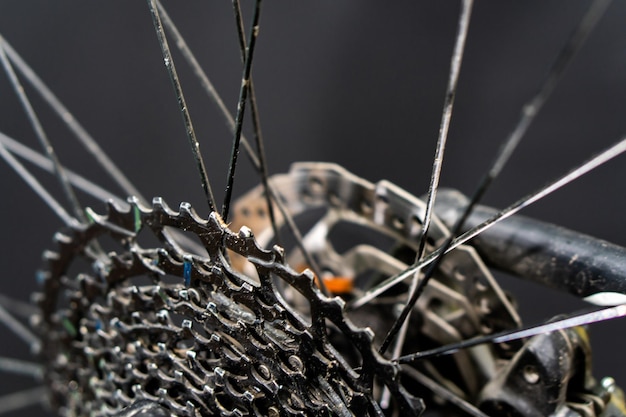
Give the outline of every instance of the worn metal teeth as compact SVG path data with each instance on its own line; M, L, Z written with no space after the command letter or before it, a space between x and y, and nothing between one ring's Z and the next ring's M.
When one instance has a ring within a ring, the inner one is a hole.
M327 298L319 291L310 272L298 273L283 263L284 255L282 248L262 249L256 242L250 229L242 228L237 234L230 231L215 212L203 220L188 203L181 204L177 213L158 197L148 209L132 198L125 209L109 202L106 215L89 212L90 224L57 235L58 250L46 256L47 270L41 274L43 289L38 301L42 312L37 327L44 345L42 355L47 367L45 375L54 407L63 415L110 415L142 399L157 402L179 416L232 415L333 415L339 410L352 415L378 415L378 409L372 402L375 379L389 388L402 415L420 415L423 403L404 392L397 377L398 367L377 354L372 346L373 334L352 324L344 315L344 303L336 298ZM273 282L279 278L305 297L310 306L310 318L284 303ZM329 339L328 324L357 352L361 362L354 369ZM172 231L195 235L205 248L203 254L185 252ZM227 250L246 258L256 271L256 277L248 277L230 265ZM104 257L87 249L93 241L114 243L114 251L106 249ZM143 244L156 238L157 246Z

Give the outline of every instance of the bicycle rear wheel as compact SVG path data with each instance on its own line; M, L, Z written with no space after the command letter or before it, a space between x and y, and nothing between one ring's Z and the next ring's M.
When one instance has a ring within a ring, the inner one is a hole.
M404 9L380 5L292 4L285 1L265 5L259 51L254 70L272 172L285 171L292 160L331 160L371 180L387 178L418 195L426 190L457 17L457 5L402 5ZM4 34L94 134L146 195L162 195L169 201L191 201L196 208L203 205L182 132L145 5L114 3L89 7L68 1L69 14L57 5L13 2L4 4L0 25ZM468 192L493 156L493 146L511 129L521 105L539 83L550 61L586 8L586 3L568 4L566 11L558 1L505 6L496 2L476 4L451 132L452 141L445 163L443 183ZM625 64L623 27L624 5L614 4L581 52L516 155L486 199L488 204L502 207L623 134L620 111L626 92L621 78ZM618 180L623 164L612 163L530 211L531 215L625 245L621 215L626 207ZM40 203L2 166L1 189L14 202L0 208L5 230L0 268L7 277L21 277L39 260L41 249L58 226L45 217ZM182 22L194 49L234 107L239 81L239 59L229 5L204 5L204 10L171 10L175 20ZM186 89L212 176L219 181L224 177L229 134L200 93ZM594 349L600 373L616 376L615 361L626 342L610 337L619 324L604 324L609 330L605 340L594 333ZM2 102L3 119L10 121L5 132L13 136L33 138L14 101ZM76 146L58 142L58 152L73 169L100 177ZM12 280L5 280L1 291L25 300L36 285L15 286ZM257 182L251 175L239 174L236 187L242 192ZM58 122L49 121L51 136L64 137ZM555 313L528 309L538 319ZM195 83L183 71L186 86Z

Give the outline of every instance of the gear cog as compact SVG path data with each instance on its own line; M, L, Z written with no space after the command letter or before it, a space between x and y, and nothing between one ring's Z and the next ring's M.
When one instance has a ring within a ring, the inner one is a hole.
M390 390L396 408L402 416L419 416L424 408L422 400L407 393L398 378L399 366L380 356L372 346L373 334L369 329L358 328L344 315L344 301L321 294L310 271L298 273L285 264L282 248L261 249L248 228L242 227L238 234L232 233L215 212L206 220L202 219L184 202L177 213L156 198L151 209L142 206L135 200L129 200L129 208L123 210L110 202L106 216L88 210L90 223L56 235L57 252L46 252L47 268L42 275L43 289L37 299L42 311L35 324L42 338L42 354L46 369L45 376L52 406L65 416L113 415L141 400L158 403L177 416L225 415L229 416L382 415L372 390L381 385ZM307 299L308 314L303 314L286 303L275 285L280 280ZM229 252L244 257L257 273L249 277L231 266ZM178 243L181 233L202 243L194 249L186 249ZM338 333L343 343L333 341Z

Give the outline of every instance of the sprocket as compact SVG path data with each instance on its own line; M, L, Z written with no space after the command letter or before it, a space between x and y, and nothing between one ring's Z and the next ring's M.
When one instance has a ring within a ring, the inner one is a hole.
M343 300L324 296L315 285L312 272L297 273L284 263L283 251L278 247L266 251L258 246L249 229L242 227L238 234L232 233L215 212L204 221L184 202L176 213L157 198L150 209L131 199L127 210L110 203L104 217L89 210L90 224L56 234L57 252L47 252L47 270L41 274L44 286L38 301L42 312L35 324L42 338L42 355L47 367L45 376L53 407L68 416L111 415L140 400L158 402L176 416L232 415L280 416L293 415L379 415L383 412L372 398L375 384L387 386L401 415L421 415L423 402L405 391L400 382L398 365L380 356L372 346L373 335L368 329L358 328L345 316ZM309 318L289 306L275 286L280 279L309 301ZM227 249L245 258L256 269L256 277L246 276L231 266ZM186 250L176 241L182 232L200 241L202 250ZM356 365L343 354L346 342L359 359ZM340 348L334 346L328 334L340 334L343 341ZM111 241L115 250L101 248Z

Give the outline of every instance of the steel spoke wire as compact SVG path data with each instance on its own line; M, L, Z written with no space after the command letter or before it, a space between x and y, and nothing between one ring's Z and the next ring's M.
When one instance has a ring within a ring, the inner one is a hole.
M0 132L0 146L6 148L9 152L18 156L47 172L53 173L54 169L53 164L48 158L16 140ZM69 182L76 188L101 201L105 201L112 200L119 205L123 205L127 204L125 200L113 194L113 193L90 181L78 174L66 168L64 168Z
M32 388L1 396L0 397L0 415L42 404L46 401L47 388L42 386L40 387Z
M268 182L269 174L264 142L261 127L259 111L256 97L256 93L252 76L249 81L249 97L254 136L259 164L259 172L267 206L268 206L268 212L276 243L280 245L281 240L276 220L273 201L268 190L269 187ZM242 14L239 0L233 0L233 5L240 49L241 61L245 61L246 44Z
M5 39L4 42L4 50L14 66L66 125L76 138L95 159L109 176L114 180L127 195L133 195L138 197L142 201L146 201L138 190L131 182L121 171L98 144L94 138L90 135L32 69L11 46Z
M157 1L162 22L169 32L183 57L194 73L203 89L216 106L233 135L235 131L235 122L234 118L208 76L197 60L184 38L162 4ZM241 138L241 144L244 148L252 164L256 170L260 172L260 161L243 132Z
M419 262L423 257L437 192L440 180L444 154L456 93L459 75L468 32L473 4L473 0L464 0L461 7L455 44L451 59L448 84L446 92L434 158L425 212L419 239L419 244L414 263ZM402 348L405 335L408 329L408 325L403 325L404 319L398 325L394 324L379 349L380 354L385 353L396 334L400 332L394 351L396 355ZM415 272L410 289L408 293L407 306L411 303L413 294L417 291L420 273Z
M253 100L254 92L251 74L251 70L254 48L258 34L261 0L257 0L252 21L249 38L247 47L243 33L243 25L239 1L233 1L244 68L235 124L234 138L222 214L223 219L227 221L232 192L232 188L242 134L243 120L248 93L251 95L251 107L255 112L257 100ZM329 294L321 275L321 270L317 263L307 250L303 242L303 237L291 215L282 203L278 194L270 187L266 165L264 165L264 149L262 139L260 135L260 122L258 118L258 111L252 115L258 151L255 167L260 174L265 192L275 237L279 237L271 202L274 201L278 207L307 263L317 277L317 281L320 288L325 295ZM248 150L250 156L255 155L249 146Z
M430 226L437 192L440 180L444 154L451 120L458 82L469 26L473 4L473 0L464 0L459 18L456 40L451 59L448 84L445 97L435 154L433 160L433 164L428 193L426 207L419 240L419 245L415 261L419 261L423 256L428 233Z
M4 144L0 141L0 155L5 161L27 184L52 210L67 226L77 223L77 220L72 217L41 184L6 148Z
M391 355L392 357L396 357L400 356L404 348L404 345L409 327L410 323L410 320L405 320L397 336ZM383 409L387 409L391 404L391 392L389 388L385 386L382 393L381 398L380 404ZM413 276L409 290L408 295L413 293L418 284L418 279L420 272L418 269ZM381 345L379 352L384 353L385 351Z
M506 343L539 335L575 327L588 325L599 322L621 318L626 316L626 304L622 304L617 306L609 307L591 312L579 314L573 314L561 319L537 325L511 331L505 331L486 336L482 336L451 344L399 357L393 360L396 362L405 364L432 357L446 355L454 353L460 350L486 343Z
M256 98L256 94L252 77L250 76L248 85L250 105L253 125L254 136L257 149L258 167L257 167L265 193L265 197L269 215L275 238L276 243L280 245L280 237L274 210L274 203L277 205L291 233L295 239L297 245L310 268L318 278L317 282L320 288L325 295L329 295L329 292L322 278L321 269L304 244L302 235L291 215L286 209L282 203L281 199L272 191L268 180L269 178L263 138L260 123L260 118ZM239 0L233 0L233 5L240 47L241 59L245 62L246 40L245 40L242 14Z
M38 167L48 172L53 172L52 162L47 158L28 147L0 132L0 156L5 156L1 153L3 149L9 151L9 157L12 153L17 155ZM103 202L112 201L122 207L126 207L128 203L127 201L80 175L73 172L65 168L66 173L69 181L73 186L91 196ZM203 253L204 249L201 245L180 232L175 230L164 230L165 236L173 235L176 241L183 245L189 250L199 253ZM28 172L22 165L18 163L22 170ZM3 302L0 298L0 305ZM28 174L33 180L32 175ZM46 201L47 198L41 197Z
M30 318L34 314L36 314L39 310L33 305L19 300L9 296L5 294L0 293L0 306L4 307L10 313L23 318Z
M174 40L176 45L198 79L202 88L215 104L220 112L227 125L234 135L235 129L235 121L232 115L225 105L222 99L210 80L206 73L200 65L183 37L163 6L157 3L162 21L165 26ZM296 245L303 255L307 264L316 276L320 277L321 270L316 262L303 243L303 236L298 227L293 217L280 198L280 194L272 185L271 181L267 181L267 191L270 196L272 201L278 209L289 231L294 238ZM261 161L245 136L242 131L241 138L241 144L245 150L248 157L255 170L262 176ZM329 295L322 281L318 280L320 287L325 294Z
M69 180L68 176L42 126L6 54L4 40L0 35L0 60L15 92L19 99L22 106L33 129L51 164L52 170L54 174L57 178L66 197L73 209L76 220L82 223L87 223L88 220ZM67 225L72 223L74 219L67 220L64 216L70 216L65 210L61 211L57 210L62 206L57 201L53 199L49 193L41 193L37 190L43 191L43 187L32 175L28 174L27 170L6 152L2 152L2 156L9 165L36 190L61 217ZM98 256L105 255L97 242L93 242L89 246Z
M200 150L199 142L198 142L180 82L166 37L163 28L158 8L156 4L156 0L147 0L152 17L153 23L163 57L165 65L177 99L183 120L187 137L196 165L201 180L201 184L211 212L216 210L215 201L204 162Z
M23 375L31 377L36 379L40 379L43 375L43 366L40 364L9 357L0 357L0 372L9 373L19 375Z
M95 140L88 133L61 102L13 48L3 39L4 52L13 64L53 110L65 123L78 140L92 155L96 160L123 190L129 195L136 196L140 202L147 204L147 201L138 190L105 153ZM9 150L45 170L51 173L55 171L55 166L61 170L69 183L90 195L102 201L112 200L122 206L126 205L126 201L81 176L66 169L59 162L55 164L53 158L47 158L3 134L0 131L0 142ZM174 232L175 238L189 249L201 253L203 249L195 242L180 233ZM52 206L60 206L60 204L48 203ZM26 172L25 169L20 168L18 172ZM54 200L44 196L44 200Z
M252 87L252 79L250 79L249 90L251 91L249 91L251 103L252 103L253 90ZM425 225L423 231L424 233L424 237L423 235L422 239L425 239L425 234L427 230L427 228ZM417 252L419 253L423 251L424 250L421 250ZM447 251L443 251L441 252L445 252ZM271 206L270 209L271 211ZM432 194L434 194L433 192ZM432 179L431 180L432 182ZM268 194L269 196L269 193ZM429 198L430 200L430 197ZM434 197L433 198L434 200Z
M229 129L234 133L235 127L235 121L227 107L208 76L201 66L182 35L164 7L159 0L156 2L162 22L168 33L174 41L174 43L197 78L201 86L208 96L218 108ZM242 136L242 141L245 147L249 146L246 139Z
M54 173L58 180L65 196L73 209L75 218L82 223L87 223L88 219L76 195L68 178L64 168L61 164L52 144L49 139L34 110L26 93L15 72L11 63L6 54L4 44L4 39L0 36L0 60L15 92L39 141L52 165ZM104 253L99 244L94 241L89 246L97 256L103 256Z
M40 341L38 337L33 333L24 325L10 314L4 307L0 306L0 321L17 336L21 339L28 344L33 352L38 352L40 348Z
M256 43L259 31L259 24L261 5L261 0L256 0L250 30L248 44L245 50L245 56L239 96L235 121L235 128L225 191L221 214L224 221L228 221L229 210L232 197L232 193L235 174L238 158L244 118L249 88L252 65Z
M66 197L74 211L76 218L86 224L87 219L80 203L68 179L55 151L28 98L5 52L4 39L0 36L0 59L11 84L30 123L41 145L48 157L53 162L54 172L61 186Z
M477 188L471 197L463 212L452 229L449 235L441 246L439 251L439 255L429 264L417 286L411 293L409 300L405 305L401 313L392 326L384 340L379 350L383 354L413 309L414 306L443 260L445 255L450 249L455 237L459 235L465 222L474 208L482 198L493 182L496 179L505 163L513 152L517 143L512 143L515 139L510 137L505 144L501 147L498 155L489 171L481 180Z
M381 348L387 346L398 332L433 275L445 254L451 250L466 220L474 207L480 200L504 167L517 146L527 131L530 125L543 106L574 56L597 23L611 0L595 0L590 7L565 45L557 56L548 73L535 95L524 105L518 122L510 134L502 144L494 161L487 173L483 176L464 211L452 229L450 235L437 251L433 252L438 254L424 259L432 259L421 280L386 337ZM395 276L371 289L362 297L353 303L353 307L357 307L374 298L373 293L380 294L383 287L390 288L388 284L392 281L399 282ZM418 270L417 266L424 262L418 262L398 276L404 276L403 280L410 276L407 272L414 269Z
M453 239L447 248L441 247L431 253L419 262L400 273L389 278L367 292L361 297L350 304L350 308L359 308L389 289L409 278L417 271L434 262L438 257L455 249L496 224L554 192L565 185L584 175L626 151L626 136L619 141L599 154L562 176L533 192L525 196L486 220Z
M430 391L471 416L478 417L490 417L479 409L439 383L416 369L408 366L402 368L402 373L410 377L426 388Z

